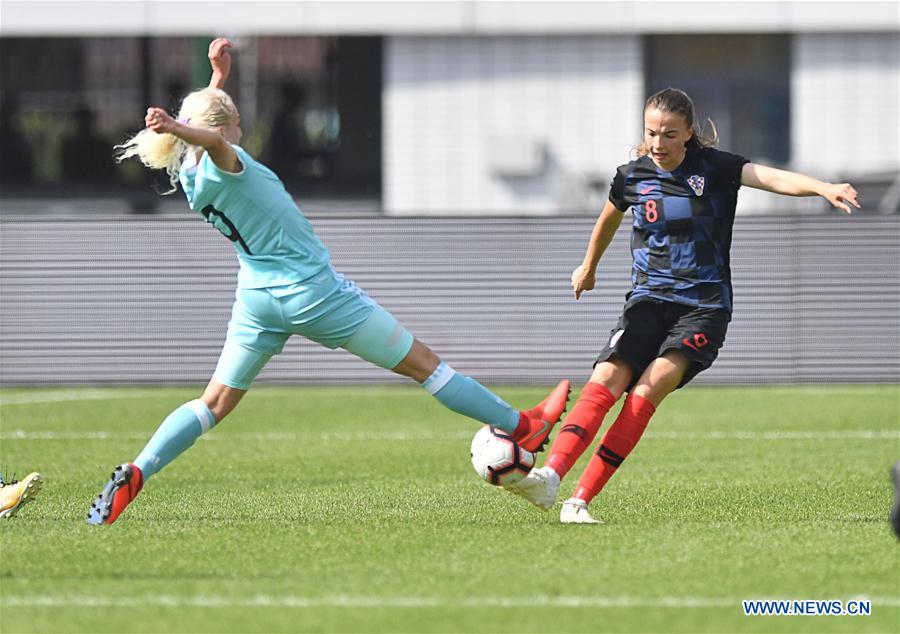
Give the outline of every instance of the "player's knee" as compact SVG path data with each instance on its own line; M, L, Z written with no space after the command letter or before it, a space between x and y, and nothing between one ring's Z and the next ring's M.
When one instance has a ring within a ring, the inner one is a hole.
M630 393L634 395L639 396L651 402L657 408L665 397L675 389L665 386L657 384L653 385L640 382L632 388Z
M428 346L416 339L413 343L412 347L404 359L396 366L391 370L397 373L412 378L420 383L428 378L440 364L441 360Z
M237 405L247 391L229 387L221 384L212 385L208 386L201 399L213 414L216 424L226 417Z
M631 392L650 401L657 406L672 392L680 385L690 362L684 354L678 351L669 351L649 365Z
M424 350L423 352L421 369L426 372L431 373L436 369L441 362L440 357L426 345L419 342Z
M596 365L591 375L590 382L601 384L609 390L617 400L622 395L627 388L631 380L632 374L632 369L628 364L620 359L614 357Z

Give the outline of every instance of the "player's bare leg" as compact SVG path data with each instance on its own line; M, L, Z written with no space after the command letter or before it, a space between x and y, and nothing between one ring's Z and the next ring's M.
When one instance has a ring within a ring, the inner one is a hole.
M410 350L401 362L391 370L394 372L412 379L421 384L427 380L438 367L441 362L440 357L436 354L426 345L417 339L414 339L413 344Z

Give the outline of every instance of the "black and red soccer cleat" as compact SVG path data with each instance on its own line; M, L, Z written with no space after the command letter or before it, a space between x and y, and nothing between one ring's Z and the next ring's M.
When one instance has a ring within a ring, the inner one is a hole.
M127 463L116 467L112 473L109 481L99 495L95 498L87 517L87 522L92 525L107 524L112 524L141 490L143 485L143 478L141 470L135 464Z
M570 382L564 379L554 389L540 404L533 408L522 412L523 419L513 438L521 447L533 453L542 451L553 428L566 410L571 390Z

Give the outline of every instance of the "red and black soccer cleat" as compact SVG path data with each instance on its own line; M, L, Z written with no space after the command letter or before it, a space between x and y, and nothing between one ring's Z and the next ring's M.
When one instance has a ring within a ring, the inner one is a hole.
M87 517L87 522L94 525L103 524L112 524L141 490L143 485L143 478L141 470L135 464L127 463L116 467L111 475L110 480L92 504Z
M531 425L521 431L517 429L518 433L513 436L519 446L533 453L542 451L553 428L566 410L571 390L570 382L563 379L542 402L532 409L522 412Z

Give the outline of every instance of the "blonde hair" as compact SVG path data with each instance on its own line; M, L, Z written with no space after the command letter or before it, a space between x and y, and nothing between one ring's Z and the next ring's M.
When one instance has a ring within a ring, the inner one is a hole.
M176 191L182 162L185 154L191 146L175 135L167 133L159 134L145 128L121 144L115 146L117 163L132 157L138 157L145 166L154 169L166 169L172 189L163 194L170 194ZM204 88L190 93L183 101L177 118L180 122L203 128L214 129L228 125L238 113L231 97L222 90L214 88Z
M715 125L711 119L707 117L706 121L712 129L711 135L707 135L694 121L694 106L690 97L682 90L669 87L652 95L645 104L644 112L650 109L657 109L663 112L677 114L683 117L688 127L694 131L691 139L685 144L689 148L696 148L715 147L718 142L718 135ZM650 153L645 140L636 148L639 158Z

